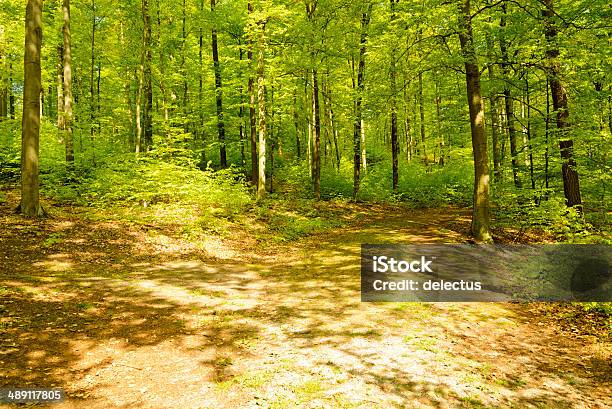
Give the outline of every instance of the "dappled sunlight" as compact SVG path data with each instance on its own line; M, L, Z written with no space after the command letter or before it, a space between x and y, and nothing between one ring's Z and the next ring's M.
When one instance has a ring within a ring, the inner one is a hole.
M463 303L360 303L360 243L425 243L442 241L440 230L450 227L442 221L428 225L430 214L409 213L390 216L378 214L359 225L328 234L314 234L296 242L276 245L252 254L231 247L219 236L189 246L169 231L135 229L118 237L119 223L97 223L84 229L79 223L64 224L62 234L49 241L45 252L28 252L32 264L24 267L13 252L4 263L6 274L1 277L2 303L9 313L0 320L2 343L8 346L0 357L6 369L0 377L2 384L24 383L62 386L74 400L56 406L63 409L82 401L92 408L153 406L162 408L171 398L174 406L193 407L193 402L212 407L241 407L257 398L265 406L287 407L282 403L318 399L332 407L366 404L370 407L406 406L417 402L424 407L459 406L464 396L478 396L483 405L498 406L542 401L563 404L594 388L583 373L564 378L563 368L583 363L568 352L577 350L573 343L564 344L519 305ZM463 241L462 233L444 230L446 239ZM29 237L29 242L45 240L47 235ZM460 220L462 216L449 213L448 220ZM600 368L592 375L604 377ZM72 239L86 237L84 244ZM594 357L603 357L606 353L592 353Z

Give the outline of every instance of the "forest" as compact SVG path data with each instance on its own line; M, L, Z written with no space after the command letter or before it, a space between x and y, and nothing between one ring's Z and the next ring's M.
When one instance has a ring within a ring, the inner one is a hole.
M471 407L607 407L612 404L611 293L604 302L455 303L359 302L361 244L584 245L610 246L610 143L612 136L612 5L601 0L181 0L0 0L0 365L0 388L62 388L67 398L56 407L265 407L270 408ZM604 250L605 278L609 284L610 250Z

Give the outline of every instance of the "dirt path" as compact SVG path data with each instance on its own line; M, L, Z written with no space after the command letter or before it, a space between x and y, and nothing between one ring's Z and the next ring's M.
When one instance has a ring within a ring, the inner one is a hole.
M252 251L247 240L228 247L213 240L207 247L219 249L214 258L197 250L162 228L113 222L86 222L77 215L37 223L24 221L3 210L0 214L0 386L57 386L65 389L70 399L55 408L256 408L372 408L407 407L412 408L497 407L603 408L612 406L610 344L588 337L567 337L538 314L536 305L496 304L463 304L361 303L359 299L359 243L463 241L468 215L463 211L448 209L408 212L382 207L369 209L367 218L331 234L314 236L297 243Z

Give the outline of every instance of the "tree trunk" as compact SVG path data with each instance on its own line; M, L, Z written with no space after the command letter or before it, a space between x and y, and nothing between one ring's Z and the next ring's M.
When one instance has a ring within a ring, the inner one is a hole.
M296 151L297 156L297 160L300 161L301 157L301 145L299 131L299 117L297 105L297 84L293 96L293 113L295 133Z
M13 68L12 63L9 63L9 71L10 75L9 82L9 114L11 119L15 119L15 97L13 91Z
M28 0L26 9L25 26L24 76L23 112L22 121L21 172L21 193L20 212L27 217L37 217L43 214L39 199L39 151L40 117L41 67L42 17L42 0Z
M358 66L355 111L354 136L353 140L354 148L354 172L353 199L356 200L360 185L360 179L362 160L363 149L362 142L363 136L365 135L363 127L362 109L363 97L365 86L364 80L365 78L365 59L367 40L367 32L373 5L370 2L367 11L362 12L359 60Z
M320 117L319 95L318 74L317 70L313 68L313 112L314 126L313 161L313 165L312 174L314 195L316 200L320 200L320 170L321 166L320 149L320 138L321 134Z
M508 53L508 46L506 38L506 19L507 13L506 4L502 3L502 10L503 13L500 20L500 26L502 30L500 41L500 47L502 62L502 69L504 76L504 96L506 120L510 143L510 148L512 168L514 183L516 188L521 188L522 185L519 174L519 170L517 146L517 139L515 125L514 103L509 84L511 80L509 71L510 65Z
M241 166L244 171L246 164L245 150L246 144L245 136L244 115L244 108L245 104L244 95L244 89L241 81L241 85L239 87L240 100L239 111L239 138L240 144ZM243 56L243 48L241 43L239 39L239 60L242 64Z
M545 30L545 36L547 43L546 57L548 61L547 74L549 81L552 96L553 108L556 113L556 120L559 139L559 144L561 156L563 160L562 170L565 200L568 207L576 207L581 211L581 198L578 174L576 170L576 164L573 153L573 140L570 138L568 100L566 91L561 81L561 68L559 60L560 53L557 43L558 28L555 22L556 16L554 8L554 0L542 0L545 7L543 11Z
M70 0L63 0L63 4L62 8L63 12L63 85L64 107L64 136L66 161L70 166L74 161L74 157L73 134L72 129L73 115L72 104L73 100L72 91L72 68L71 45L70 20Z
M396 63L395 58L395 50L390 54L391 64L390 70L391 94L391 139L392 161L392 184L394 193L397 193L398 189L399 173L399 146L398 137L397 114L397 79ZM391 25L396 18L395 11L395 7L398 0L390 0L391 16Z
M493 242L490 230L489 197L489 177L487 143L485 131L484 111L480 86L480 74L473 42L472 26L470 6L470 0L459 0L459 36L461 49L465 63L467 96L469 108L475 173L474 184L474 197L472 223L472 234L477 242Z
M250 73L248 80L249 106L249 115L251 155L251 180L254 186L258 186L258 177L259 173L258 166L257 128L257 115L255 107L256 101L256 97L253 77ZM253 62L253 52L254 42L251 34L250 33L247 55L252 68ZM253 6L250 1L248 4L248 13L253 14Z
M528 72L525 72L525 81L526 113L526 125L525 134L527 139L528 159L530 174L531 188L535 190L536 186L535 184L534 165L533 155L532 140L531 114L530 95L530 88L529 81Z
M257 198L262 199L266 193L266 176L265 172L266 168L266 111L265 84L265 49L266 45L265 34L265 29L266 23L258 23L259 29L257 70L258 88L258 107L259 113L258 117L259 125L258 173L259 172L257 187Z
M151 38L151 29L149 9L149 0L142 0L143 32L143 48L144 56L143 79L143 94L144 98L143 111L143 120L142 120L145 149L147 151L151 149L153 142L153 134L152 111L153 104L152 83L152 61Z
M214 69L216 102L217 117L218 137L220 156L220 165L223 169L227 167L224 119L223 114L223 101L221 69L219 60L217 31L215 26L215 22L213 22L212 35L212 49ZM214 16L216 0L211 0L211 10L214 20Z
M418 77L419 83L418 100L419 106L420 124L421 146L422 151L421 154L422 162L427 166L428 160L426 149L426 140L425 117L424 109L423 92L423 75L421 71Z
M92 10L92 23L91 52L90 87L90 139L92 146L92 158L93 164L95 167L95 149L94 145L95 133L96 111L95 103L94 84L95 60L95 41L96 25L95 0L92 0L91 4ZM99 80L98 82L98 88L99 86Z

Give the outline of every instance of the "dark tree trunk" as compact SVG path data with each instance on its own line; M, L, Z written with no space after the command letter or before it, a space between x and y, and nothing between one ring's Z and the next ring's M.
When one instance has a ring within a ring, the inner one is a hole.
M506 38L506 19L507 13L506 4L502 3L502 10L503 13L500 20L500 26L502 30L500 41L500 48L502 60L502 68L505 80L504 95L506 121L510 143L511 160L514 184L516 188L521 188L522 184L520 179L519 172L518 156L515 124L514 103L509 83L511 81L510 74L510 65L508 53L508 44Z
M320 138L321 134L320 117L319 95L318 74L317 70L313 68L313 110L314 126L313 161L313 165L312 174L314 195L316 200L320 200L320 169L321 165L320 150Z
M26 9L25 28L24 75L23 111L22 122L21 171L21 193L20 212L27 217L37 217L43 214L39 199L39 151L40 117L41 67L42 19L42 0L28 0Z
M561 156L563 160L562 170L564 190L567 206L581 208L581 198L579 182L579 177L576 168L576 164L573 152L573 141L570 136L570 131L568 103L567 93L561 81L561 69L559 59L560 53L557 44L558 29L555 22L556 14L554 8L554 0L543 0L545 8L543 12L545 20L545 36L548 46L546 51L546 55L548 62L547 72L552 96L553 108L556 113L556 120L559 139L559 144Z
M143 94L144 98L143 111L143 124L142 124L145 148L146 151L150 150L153 144L153 134L152 111L153 105L152 82L152 61L151 38L151 29L149 9L149 0L142 0L143 29L144 62L143 81Z
M297 103L297 85L293 95L293 114L295 133L296 151L298 162L301 158L301 145L299 131L299 117Z
M392 184L394 193L397 193L398 189L399 173L399 146L398 137L397 114L397 76L395 56L393 52L390 57L391 59L390 75L391 85L391 139L392 161ZM391 14L391 23L396 19L395 11L395 7L398 0L390 0Z
M427 165L428 159L426 151L426 140L425 117L423 95L423 75L420 71L418 78L419 83L418 96L420 123L421 149L422 150L421 154L422 162Z
M223 169L227 167L227 160L223 111L223 99L222 80L218 49L218 37L216 28L213 21L212 36L212 49L214 69L217 118L218 137L220 158L220 165ZM211 12L214 13L215 9L216 0L211 0Z
M354 148L354 172L353 199L355 200L359 191L360 186L361 160L362 151L361 140L363 131L362 126L363 126L362 109L363 95L365 87L365 59L367 40L367 33L372 7L371 3L365 12L362 13L361 26L360 47L357 80L357 94L355 104L355 117L353 142Z
M465 63L467 96L469 108L475 173L474 182L474 198L472 222L472 234L477 242L491 242L489 199L489 175L487 145L485 130L484 112L480 86L480 74L473 42L472 26L470 6L470 0L459 0L459 36L462 53Z

